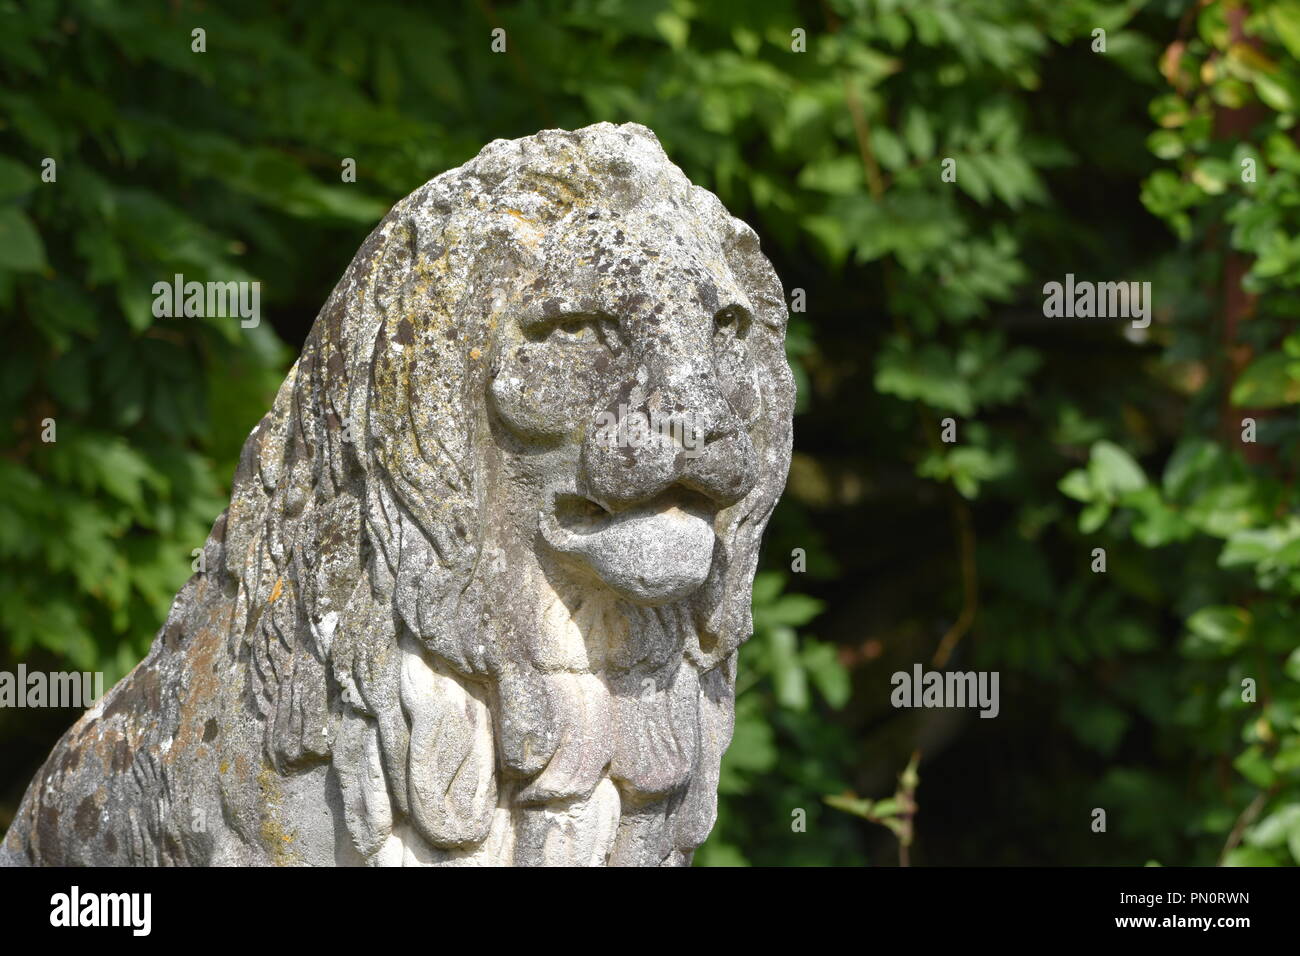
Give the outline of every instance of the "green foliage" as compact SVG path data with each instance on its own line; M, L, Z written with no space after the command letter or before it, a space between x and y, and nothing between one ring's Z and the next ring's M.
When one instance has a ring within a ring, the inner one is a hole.
M1228 364L1220 359L1223 321L1179 316L1162 338L1166 363L1193 362L1209 386L1187 397L1186 428L1173 437L1160 482L1151 482L1130 455L1104 441L1094 445L1088 469L1066 475L1061 490L1088 504L1080 517L1080 530L1109 523L1116 534L1152 551L1135 559L1181 573L1190 584L1177 607L1186 619L1179 647L1184 694L1168 732L1201 767L1228 760L1236 773L1229 782L1199 776L1192 791L1190 829L1223 840L1225 863L1256 865L1300 862L1300 691L1294 661L1297 598L1300 594L1300 516L1293 490L1295 425L1275 416L1300 404L1300 341L1291 330L1297 311L1294 244L1300 165L1291 133L1300 101L1300 5L1289 2L1211 3L1197 10L1194 28L1161 63L1171 90L1154 98L1151 114L1162 128L1148 138L1152 151L1172 167L1155 171L1144 185L1143 201L1185 240L1180 256L1202 250L1251 297L1248 313L1226 302L1238 356ZM1214 403L1223 408L1221 426L1214 428ZM1246 418L1256 419L1259 435L1251 437Z
M754 591L754 636L745 647L738 675L734 739L723 760L719 789L723 809L715 833L699 852L703 865L854 863L852 833L820 806L819 794L846 786L835 759L852 745L843 731L825 721L825 711L843 708L850 694L848 673L837 658L834 647L798 630L822 612L821 601L786 591L786 575L769 570L756 576ZM792 813L805 812L807 826L821 831L815 840L792 828ZM837 833L845 844L836 849L826 844L826 833Z

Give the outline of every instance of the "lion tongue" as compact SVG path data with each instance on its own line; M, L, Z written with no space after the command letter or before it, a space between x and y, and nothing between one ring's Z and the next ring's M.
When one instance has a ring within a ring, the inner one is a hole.
M656 605L681 599L696 590L707 577L712 561L714 534L711 524L702 516L675 506L639 509L614 515L603 527L588 533L576 533L560 527L553 519L542 521L543 536L557 551L581 557L606 584L627 599L643 604Z

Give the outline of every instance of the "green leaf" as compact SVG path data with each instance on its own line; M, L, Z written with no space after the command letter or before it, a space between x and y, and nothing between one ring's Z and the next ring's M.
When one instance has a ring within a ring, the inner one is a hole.
M832 157L808 163L800 172L797 181L801 187L836 195L852 194L863 187L863 173L859 157L846 155Z
M40 235L25 214L13 207L0 208L0 268L15 271L43 271L47 266L44 248Z
M1068 497L1081 502L1088 503L1094 498L1094 491L1087 471L1083 469L1074 469L1061 479L1057 488Z
M1256 358L1240 375L1231 392L1231 402L1237 408L1274 408L1300 402L1300 377L1293 374L1297 364L1296 360L1283 352L1271 352Z
M824 797L824 802L835 808L865 819L870 818L873 814L873 802L869 800L847 795L832 794Z
M906 112L903 122L902 135L913 157L918 161L927 161L935 154L935 136L929 118L924 110L914 107Z
M1284 665L1284 671L1289 678L1300 683L1300 647L1298 647L1290 653Z
M952 354L946 349L936 344L927 344L917 351L903 343L895 341L878 356L875 386L879 392L910 400L918 399L936 408L953 410L964 416L974 412L974 402L969 386L957 371Z
M1256 786L1263 788L1271 787L1277 777L1263 750L1257 745L1252 745L1240 754L1233 762L1234 768Z
M1300 0L1275 0L1267 11L1270 24L1293 58L1300 60Z
M1251 630L1252 616L1245 608L1219 605L1202 608L1188 618L1189 640L1191 648L1226 655L1235 652L1248 640Z
M765 624L798 627L813 619L824 607L824 603L810 596L798 594L785 594L776 601L761 609Z
M908 165L908 158L900 139L887 129L876 129L872 135L872 141L878 161L883 168L893 172L901 171Z
M1192 180L1208 194L1213 195L1219 195L1225 191L1229 182L1233 179L1234 169L1224 160L1213 157L1207 157L1198 161L1192 170Z
M6 202L27 194L37 184L39 177L26 166L6 157L0 156L0 203Z
M1224 858L1223 865L1227 867L1272 867L1278 865L1278 861L1274 855L1256 847L1240 846L1235 848Z
M748 696L737 699L736 712L736 722L732 741L724 756L723 767L728 777L728 784L730 788L742 787L743 783L737 776L766 773L774 767L778 759L778 753L772 728Z
M777 700L782 707L797 711L805 710L809 703L807 680L797 649L797 638L793 629L786 627L772 628L768 635L768 644L773 681Z
M1285 81L1281 75L1268 73L1263 71L1254 71L1250 78L1260 99L1269 107L1281 113L1292 113L1296 111L1297 100L1291 85Z
M849 672L840 662L836 647L832 644L805 638L800 653L803 665L813 683L832 708L840 710L848 701L851 694L851 684Z
M756 574L752 588L753 602L756 609L774 602L784 587L785 578L782 573L774 571L764 571Z
M1091 534L1104 525L1111 512L1111 505L1102 499L1087 506L1080 514L1078 521L1079 530L1084 534Z
M1092 446L1089 464L1089 474L1092 486L1101 492L1115 498L1127 493L1139 490L1146 486L1147 480L1142 469L1126 450L1106 440L1100 440Z
M1289 804L1269 814L1249 829L1244 839L1247 844L1263 848L1273 848L1282 846L1293 833L1300 833L1300 804Z

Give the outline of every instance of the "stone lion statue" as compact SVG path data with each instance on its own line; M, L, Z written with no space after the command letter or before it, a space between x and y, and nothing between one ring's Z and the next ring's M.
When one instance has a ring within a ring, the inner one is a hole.
M794 386L782 344L787 316L782 288L753 231L671 163L648 128L605 124L488 144L473 161L437 177L396 205L365 242L319 315L300 356L243 449L228 509L217 520L203 549L203 568L181 590L147 657L66 733L29 787L0 855L6 864L103 865L686 865L714 825L720 760L732 734L737 646L751 634L751 587L761 535L787 478Z

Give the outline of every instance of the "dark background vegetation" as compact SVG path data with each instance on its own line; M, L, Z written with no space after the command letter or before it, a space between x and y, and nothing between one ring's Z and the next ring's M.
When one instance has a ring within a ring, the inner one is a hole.
M735 741L725 760L719 825L696 859L703 864L1292 864L1300 859L1300 524L1295 497L1300 307L1300 0L761 0L581 0L569 3L0 1L0 668L105 669L111 683L143 656L226 496L237 453L359 243L393 202L494 139L606 120L650 125L675 161L756 228L788 291L804 290L788 342L801 389L790 487L771 525L755 596L756 635L741 654ZM918 663L1001 673L1001 714L891 708L890 675ZM1155 319L1144 332L1116 320L1044 319L1042 286L1069 273L1081 279L1151 281ZM177 272L192 280L260 280L264 323L250 331L233 319L154 319L151 286ZM0 828L73 712L0 709ZM938 440L946 417L958 423L955 445ZM57 421L57 443L39 440L44 418ZM1257 442L1242 442L1242 418L1257 421ZM340 181L345 157L356 159L357 182ZM493 29L506 30L507 52L491 52ZM57 161L57 181L40 181L44 158ZM956 159L956 183L941 181L943 159ZM1106 573L1093 572L1093 548L1106 549ZM206 30L206 53L191 50L193 29ZM1107 810L1106 832L1093 832L1094 807Z

